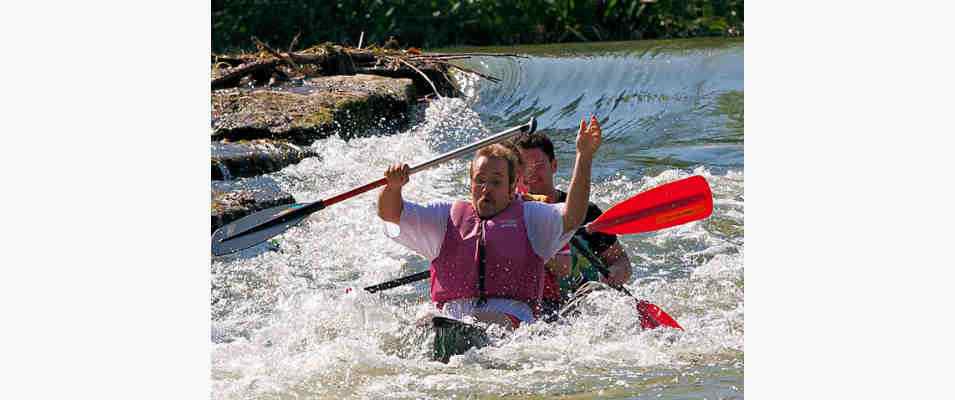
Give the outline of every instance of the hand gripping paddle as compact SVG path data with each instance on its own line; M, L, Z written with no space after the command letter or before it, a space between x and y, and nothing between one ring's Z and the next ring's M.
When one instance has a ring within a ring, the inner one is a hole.
M380 179L331 198L308 203L301 203L277 206L254 213L217 229L212 235L211 240L212 244L211 248L213 256L223 256L250 247L282 233L298 224L311 214L337 203L386 184L386 178ZM487 138L445 153L433 159L410 168L410 174L432 167L482 147L504 141L523 133L533 133L536 129L536 120L532 117L527 123L513 127Z

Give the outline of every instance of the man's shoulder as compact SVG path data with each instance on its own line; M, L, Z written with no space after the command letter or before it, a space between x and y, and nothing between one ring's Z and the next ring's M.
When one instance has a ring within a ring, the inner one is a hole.
M533 194L527 193L525 193L521 195L521 199L526 202L546 202L548 196L544 195Z
M594 251L599 253L602 252L618 241L616 235L611 235L598 232L587 232L584 228L580 228L577 234L583 237ZM598 218L604 211L593 202L589 202L587 212L584 220L584 224L590 223ZM558 201L566 201L566 192L555 189Z
M450 215L451 209L459 202L453 201L431 201L424 203L418 203L405 200L403 203L404 210L420 216L428 215L433 216L443 216Z
M598 205L591 201L589 202L587 212L585 218L584 223L588 223L598 218L603 212L603 211ZM558 202L566 202L567 193L559 189L555 189L556 197Z
M530 201L524 200L522 204L525 210L530 209L558 209L562 205L556 204L548 203L544 201Z
M559 189L554 189L556 201L559 202L566 202L567 194L567 193Z
M541 222L541 219L549 219L560 220L562 204L553 204L541 201L523 201L523 207L525 218L528 218L528 222L534 221Z
M424 208L447 208L462 201L450 200L434 200L423 202L419 202L403 199L403 204L408 205Z
M554 189L555 193L555 197L556 197L558 202L566 202L567 196L568 196L567 192L564 191L560 189ZM589 201L589 205L595 207L597 207L596 203Z

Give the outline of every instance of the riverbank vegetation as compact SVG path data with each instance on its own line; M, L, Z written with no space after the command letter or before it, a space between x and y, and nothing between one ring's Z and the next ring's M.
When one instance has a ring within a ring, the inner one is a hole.
M406 47L411 46L429 48L462 45L498 45L715 36L739 36L743 34L743 0L523 0L501 1L461 0L348 0L315 2L303 0L212 0L212 51L220 52L249 48L249 36L256 36L270 43L289 43L298 35L303 42L334 42L357 46L359 42Z

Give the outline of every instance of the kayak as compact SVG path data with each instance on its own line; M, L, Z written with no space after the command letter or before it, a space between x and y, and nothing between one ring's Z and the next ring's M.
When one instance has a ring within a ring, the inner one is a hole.
M451 356L463 354L471 348L482 348L491 343L485 328L459 320L451 318L434 316L431 321L431 326L435 334L432 355L432 360L444 363L448 363ZM546 323L552 323L576 314L579 307L590 292L609 289L607 285L597 282L588 282L579 289L575 294L559 311L554 313L554 319L540 321Z
M473 347L480 348L489 344L490 342L485 329L481 327L458 320L444 317L432 317L432 328L435 335L432 356L432 360L444 363L448 363L451 356L463 354Z

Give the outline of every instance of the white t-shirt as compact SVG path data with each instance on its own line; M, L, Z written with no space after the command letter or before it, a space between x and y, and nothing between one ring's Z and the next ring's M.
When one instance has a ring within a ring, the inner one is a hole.
M386 223L385 231L387 236L432 261L439 256L448 224L452 202L435 202L422 205L404 201L399 224ZM549 260L572 238L575 230L564 233L561 213L564 208L564 203L551 204L526 200L523 204L524 217L529 241L534 252L544 260ZM522 302L514 300L489 298L484 307L476 307L473 302L477 299L463 299L446 303L443 311L455 318L461 318L478 310L491 310L511 314L525 322L533 322L534 318L529 306Z

